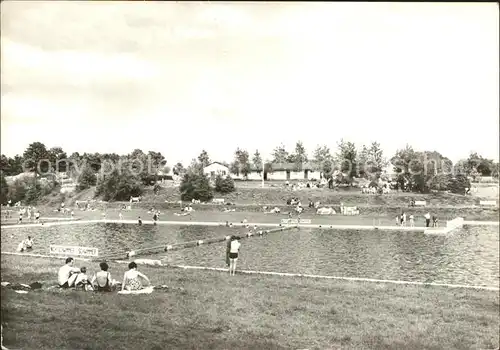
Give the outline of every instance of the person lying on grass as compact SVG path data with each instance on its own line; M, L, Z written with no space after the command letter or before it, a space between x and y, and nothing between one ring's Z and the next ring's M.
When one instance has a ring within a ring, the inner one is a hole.
M137 270L137 265L134 261L128 264L129 270L125 272L123 281L122 286L122 291L125 290L130 291L141 290L143 287L140 278L144 279L149 285L151 284L147 276L138 271Z
M73 267L74 260L71 256L66 259L66 264L59 269L58 276L58 283L61 288L68 288L73 287L78 276L77 275L81 272L79 268Z

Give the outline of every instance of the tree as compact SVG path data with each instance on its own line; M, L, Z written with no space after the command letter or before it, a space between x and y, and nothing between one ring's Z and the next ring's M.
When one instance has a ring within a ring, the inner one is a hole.
M97 177L96 175L90 166L84 166L78 178L78 190L84 190L91 187L96 185Z
M369 159L369 149L365 146L367 145L363 145L358 157L359 163L359 176L362 178L368 178L369 172L367 170Z
M296 144L295 148L295 152L292 157L289 161L293 163L295 163L295 170L297 171L301 171L304 164L308 162L308 159L307 154L302 142L298 141Z
M211 161L208 154L205 150L202 150L201 154L198 157L198 161L201 165L203 169L211 163Z
M223 194L233 192L235 189L234 181L229 175L225 177L225 178L220 175L219 174L216 178L215 183L215 191Z
M452 163L448 158L443 156L439 152L431 151L418 152L414 151L412 147L407 145L404 149L397 151L391 162L394 166L395 170L398 175L398 182L402 188L406 186L410 190L425 193L432 189L441 189L449 183L450 178L442 175L446 175L451 173Z
M279 145L281 146L276 147L273 151L273 158L272 163L277 164L282 164L287 162L288 160L289 154L286 150L283 144Z
M235 152L235 157L233 162L230 166L230 171L235 174L237 175L241 174L246 178L250 172L251 168L249 160L249 155L247 151L245 150L241 150L239 147Z
M17 155L13 158L8 157L2 154L1 157L0 164L0 168L3 172L5 177L6 176L10 176L17 175L23 172L23 159L21 156Z
M491 175L492 177L498 179L499 177L499 173L500 167L498 162L496 163L494 163L494 164Z
M379 142L372 142L372 143L369 149L367 149L367 162L368 167L363 170L369 175L373 175L376 179L380 178L381 173L388 163L383 154L383 151L380 146ZM363 151L366 149L363 145Z
M254 166L257 171L262 171L263 165L263 161L261 156L258 150L256 150L253 156L252 161Z
M322 172L325 177L329 177L332 173L334 168L333 157L330 152L330 148L325 145L321 146L317 146L313 154L314 160L318 167L318 170Z
M347 142L342 139L338 144L337 160L339 164L341 172L346 174L349 179L352 183L352 179L357 176L357 153L355 145L351 142Z
M193 199L203 201L210 201L213 197L213 192L207 177L198 171L188 171L184 176L181 183L180 188L181 196L181 200L186 201L190 201Z
M5 205L8 199L8 191L9 191L7 182L6 181L3 171L0 171L0 204Z
M173 172L175 175L179 175L183 174L185 170L182 164L183 163L178 162L173 168Z
M50 162L51 168L55 170L57 172L66 172L67 170L67 154L63 150L61 147L52 147L52 148L48 150L48 155Z
M46 173L50 170L49 161L49 154L44 144L40 142L34 142L28 146L23 155L24 160L24 164L29 172L35 172L35 179L41 173Z
M101 175L96 191L96 196L103 196L103 200L108 201L128 201L131 196L137 196L141 195L142 191L141 181L139 177L131 172L127 169L121 169L121 171L115 169L108 175Z
M158 172L163 169L166 165L167 162L164 157L160 152L150 151L148 153L148 165L147 169L148 175L153 175L155 183L157 182L158 178ZM167 172L170 171L169 169Z
M481 176L490 176L494 168L494 164L493 160L484 158L476 152L472 152L466 161L466 165L467 175L472 176L474 171L478 171L476 176L480 175Z

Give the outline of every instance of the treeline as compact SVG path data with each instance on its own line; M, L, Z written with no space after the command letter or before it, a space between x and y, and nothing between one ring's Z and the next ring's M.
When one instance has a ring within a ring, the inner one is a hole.
M42 142L33 142L22 154L11 158L1 154L0 166L1 186L0 200L2 204L10 199L13 203L22 200L30 203L60 187L62 180L60 174L64 173L77 184L78 192L96 185L96 195L102 196L104 200L127 200L132 196L137 196L141 194L145 186L154 184L160 179L166 177L170 170L163 155L159 152L150 151L146 153L139 149L125 155L120 155L113 153L82 153L74 152L70 156L60 147L55 147L48 149ZM18 178L8 185L5 177L27 172L33 175ZM176 164L173 170L178 171L182 168L182 164Z
M11 158L1 154L0 166L1 184L0 202L5 203L9 198L14 202L21 200L32 202L60 187L58 174L65 173L78 184L77 190L83 190L96 185L96 195L102 196L104 200L127 200L132 196L139 196L146 186L154 185L172 169L173 174L182 176L181 190L184 199L209 200L214 192L229 192L234 190L234 184L229 177L210 180L203 175L203 168L211 163L210 157L205 149L186 169L180 162L170 167L161 153L152 151L144 152L138 148L126 156L113 153L73 153L69 155L60 147L53 147L49 149L41 142L34 142L22 153ZM469 186L468 179L476 180L481 176L490 176L498 178L499 164L476 153L470 154L468 158L453 164L450 159L436 151L416 151L410 146L401 149L388 159L377 141L358 149L353 142L341 140L333 153L327 145L317 145L310 158L306 149L301 141L297 142L294 148L290 153L282 143L274 149L270 160L264 160L258 149L251 154L246 150L237 147L232 162L224 163L232 174L245 177L252 171L271 171L285 167L289 170L300 171L307 167L318 172L326 179L333 178L337 184L353 184L360 178L376 181L385 176L384 169L391 165L394 170L395 180L400 187L411 191L424 193L434 190L447 190L458 193ZM34 174L32 178L27 177L18 179L7 185L6 176L18 175L23 172ZM156 185L154 190L158 191L160 186Z

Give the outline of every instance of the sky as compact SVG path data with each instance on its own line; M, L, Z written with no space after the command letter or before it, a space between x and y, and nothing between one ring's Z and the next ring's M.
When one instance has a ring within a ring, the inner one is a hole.
M231 161L237 146L252 153L257 149L268 159L275 147L283 143L290 152L299 139L311 155L317 145L327 144L334 153L339 139L355 142L359 146L378 140L388 157L408 143L418 150L437 151L455 161L475 151L488 158L499 159L499 11L496 3L335 3L125 2L6 1L1 4L1 153L11 156L23 152L30 143L40 141L48 147L60 146L69 154L75 151L126 154L137 148L162 152L170 164L189 161L205 149L213 161Z

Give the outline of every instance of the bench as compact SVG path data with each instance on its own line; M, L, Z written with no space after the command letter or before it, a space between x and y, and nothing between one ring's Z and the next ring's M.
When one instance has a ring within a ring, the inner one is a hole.
M299 224L299 220L297 219L282 219L281 222L281 224ZM300 222L300 224L311 224L311 219L301 219Z
M222 198L214 198L212 202L216 204L224 204L224 199Z
M497 201L493 201L490 200L486 201L480 201L480 205L489 206L495 206L497 205Z
M426 206L426 201L415 201L415 206Z
M343 215L359 215L359 210L355 207L343 207Z

